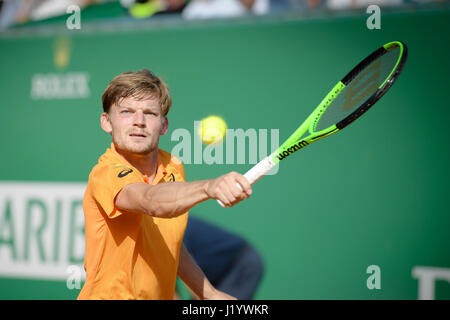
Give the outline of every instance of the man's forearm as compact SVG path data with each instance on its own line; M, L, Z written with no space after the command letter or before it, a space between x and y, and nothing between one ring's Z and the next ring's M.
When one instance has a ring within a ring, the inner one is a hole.
M230 207L250 196L252 191L249 183L244 176L235 172L231 172L214 179L190 182L174 182L151 185L141 182L134 183L124 186L116 197L115 201L115 205L120 209L131 212L139 212L148 214L156 217L167 218L175 217L184 213L199 203L209 199L216 199L221 201L226 207Z
M158 217L163 217L168 218L175 217L186 212L197 204L210 198L205 190L208 180L202 180L204 181L186 182L180 182L164 183L152 186L148 189L144 196L144 200L146 204L148 214Z
M199 299L206 299L212 297L214 294L215 290L200 268L191 256L187 250L184 245L182 245L180 251L178 274L179 277Z

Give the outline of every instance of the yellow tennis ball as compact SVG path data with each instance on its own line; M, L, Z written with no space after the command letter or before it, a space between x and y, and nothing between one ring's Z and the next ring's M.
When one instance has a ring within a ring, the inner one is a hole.
M227 125L225 121L221 118L217 116L210 116L205 118L201 121L201 125L198 130L199 135L201 140L206 144L216 144L222 141L226 134Z

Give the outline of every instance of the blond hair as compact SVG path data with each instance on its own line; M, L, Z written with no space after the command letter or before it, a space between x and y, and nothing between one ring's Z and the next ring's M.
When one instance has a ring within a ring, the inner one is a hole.
M147 69L143 69L135 72L124 72L113 79L105 90L102 96L102 104L104 112L109 113L111 106L118 103L120 99L131 97L138 99L154 98L158 98L162 113L165 117L169 111L172 104L172 100L166 83Z

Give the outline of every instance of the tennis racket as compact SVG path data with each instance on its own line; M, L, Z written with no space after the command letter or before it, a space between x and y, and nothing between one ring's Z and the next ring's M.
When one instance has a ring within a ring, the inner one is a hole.
M407 59L407 46L398 40L386 44L375 51L363 60L338 82L309 116L296 130L278 149L255 165L244 175L251 185L267 173L276 165L294 153L317 141L340 131L356 120L374 105L391 87L400 74ZM217 200L222 207L225 207L221 201Z

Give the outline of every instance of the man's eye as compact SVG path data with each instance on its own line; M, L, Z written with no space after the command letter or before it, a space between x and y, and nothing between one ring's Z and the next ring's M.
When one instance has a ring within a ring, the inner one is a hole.
M120 112L123 114L127 113L131 113L130 112L129 110L124 110Z

